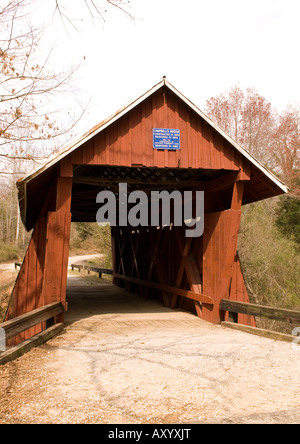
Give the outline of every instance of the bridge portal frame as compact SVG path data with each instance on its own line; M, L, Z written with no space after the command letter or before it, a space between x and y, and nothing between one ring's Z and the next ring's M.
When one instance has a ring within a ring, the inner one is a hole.
M107 189L115 191L119 182L127 182L130 187L147 192L153 189L205 191L204 234L198 238L184 238L184 227L139 227L134 230L130 227L112 227L112 247L114 283L145 294L155 292L161 296L164 304L173 308L177 306L194 311L200 318L217 324L225 319L220 307L221 299L250 302L243 276L237 250L242 205L285 193L287 189L279 180L180 93L165 78L135 101L92 129L82 137L66 147L45 165L17 183L21 216L26 229L33 231L11 298L6 315L7 320L48 304L60 301L67 310L66 289L71 221L95 221L97 208L96 195L101 190ZM152 134L153 128L177 128L180 132L181 149L154 149ZM42 323L20 334L16 341L27 339L44 328ZM241 314L238 322L254 325L253 317ZM59 314L55 322L63 322L63 314Z

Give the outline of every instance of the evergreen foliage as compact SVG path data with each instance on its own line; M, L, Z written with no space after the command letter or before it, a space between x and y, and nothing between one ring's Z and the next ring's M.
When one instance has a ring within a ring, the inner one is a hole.
M278 205L277 212L277 216L275 222L278 229L282 235L289 238L294 240L300 247L300 201L298 198L291 196L285 196L280 199Z

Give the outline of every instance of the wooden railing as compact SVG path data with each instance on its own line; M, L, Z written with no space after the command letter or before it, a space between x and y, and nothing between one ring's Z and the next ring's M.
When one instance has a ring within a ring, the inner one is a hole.
M6 351L0 352L0 364L3 364L20 356L32 348L45 342L63 330L63 323L55 323L55 316L63 313L64 309L61 302L55 302L50 304L9 320L0 324L0 329L5 332L6 341L15 337L21 333L42 322L46 322L46 327L44 330L28 339L15 346L8 348Z
M294 335L282 333L275 331L245 325L237 323L237 314L244 314L256 317L262 317L274 320L284 321L290 323L297 323L300 327L300 311L279 308L277 307L265 306L257 304L247 303L222 299L220 303L220 311L227 312L229 313L229 321L223 321L222 326L240 330L266 337L292 342L296 339Z
M90 271L97 272L99 274L99 278L101 278L103 273L104 274L113 275L113 270L104 268L96 267L89 266L85 265L84 268L85 269L90 273Z
M215 304L210 296L192 291L179 288L156 282L153 282L130 277L114 273L113 276L118 279L119 279L139 285L155 289L172 294L177 294L175 295L181 296L197 301L211 305Z
M83 268L84 266L80 264L71 264L71 270L74 271L74 268L78 269L79 273Z
M104 274L113 275L113 270L111 269L104 268L78 264L71 264L71 266L72 272L76 267L79 271L79 272L83 269L87 270L90 275L91 270L92 271L95 272L99 274L99 278L101 278L103 273Z

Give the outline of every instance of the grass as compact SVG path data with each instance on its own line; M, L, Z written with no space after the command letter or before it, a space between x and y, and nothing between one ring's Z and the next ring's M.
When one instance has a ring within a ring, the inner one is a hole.
M0 263L8 262L11 261L18 260L20 256L20 253L16 247L12 245L6 244L2 242L0 242Z
M12 291L15 283L16 275L17 277L17 272L12 271L0 270L0 322L2 322L6 311L11 294Z

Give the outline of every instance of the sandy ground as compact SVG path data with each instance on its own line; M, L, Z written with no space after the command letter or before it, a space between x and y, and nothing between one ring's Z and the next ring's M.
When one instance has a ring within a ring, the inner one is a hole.
M69 277L69 309L66 319L67 325L63 333L42 346L31 351L15 361L0 367L0 423L101 423L105 424L202 423L300 423L300 349L293 349L291 344L259 337L209 324L187 313L167 309L155 302L141 298L106 284L85 286L84 295L81 286L86 278L74 276Z

